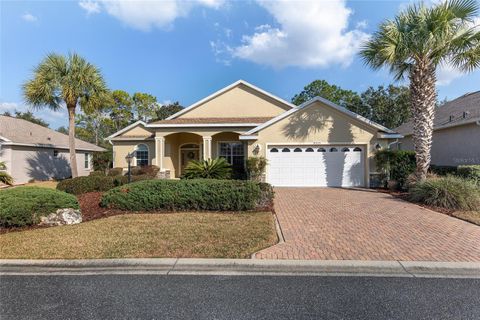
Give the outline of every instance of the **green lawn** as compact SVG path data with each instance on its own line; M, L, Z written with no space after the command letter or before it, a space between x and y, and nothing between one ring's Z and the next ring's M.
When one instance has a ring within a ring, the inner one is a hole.
M230 213L182 213L160 214L128 214L90 221L75 225L54 227L7 233L0 235L0 259L16 258L25 259L66 259L174 257L229 258L249 258L251 254L277 242L273 217L270 212Z

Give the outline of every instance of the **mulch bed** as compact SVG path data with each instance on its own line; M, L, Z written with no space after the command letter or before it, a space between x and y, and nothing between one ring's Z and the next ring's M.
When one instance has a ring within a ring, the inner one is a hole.
M90 221L96 219L103 218L116 215L125 214L129 212L124 211L106 208L100 206L101 196L102 198L102 192L91 192L89 193L82 194L77 197L80 207L82 215L83 221Z

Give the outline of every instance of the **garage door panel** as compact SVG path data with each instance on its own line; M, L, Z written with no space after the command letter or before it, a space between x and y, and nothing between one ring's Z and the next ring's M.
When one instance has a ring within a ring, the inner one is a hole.
M311 146L280 146L270 147L267 151L268 166L267 173L267 181L275 186L322 186L339 187L364 186L364 151L360 146L355 148L362 151L353 151L355 147L349 146L338 146L337 145L319 147ZM276 149L280 152L270 152L272 148ZM300 152L294 152L295 148L299 148ZM291 152L281 152L288 149ZM305 152L308 149L314 152ZM323 150L327 152L318 152Z

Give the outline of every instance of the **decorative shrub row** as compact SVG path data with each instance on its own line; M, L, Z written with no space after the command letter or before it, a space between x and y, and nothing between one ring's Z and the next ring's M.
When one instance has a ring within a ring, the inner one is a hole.
M480 186L480 165L462 165L457 167L457 175L466 179L472 180L474 182L478 185Z
M101 201L102 206L110 207L123 210L144 211L180 211L201 210L224 211L240 211L257 209L261 204L272 200L264 200L262 196L272 198L273 194L266 185L261 186L257 183L251 181L199 179L185 180L151 180L138 182L115 188L105 193Z
M68 208L78 209L79 207L76 197L73 195L53 189L36 187L17 187L10 189L4 190L0 192L0 225L7 227L19 227L36 224L40 222L40 217L45 216L56 211L57 209Z
M128 177L124 176L109 176L91 175L89 176L84 176L60 181L57 186L57 189L69 193L77 195L89 192L102 192L107 191L111 189L128 183ZM143 175L144 176L132 176L132 182L137 181L151 179L151 177Z
M476 210L480 209L480 190L474 182L461 178L453 176L445 176L447 177L430 178L422 182L416 183L409 191L409 196L411 201L418 202L429 205L454 210Z
M384 171L387 175L387 179L393 180L397 181L400 188L404 188L406 184L408 176L415 171L416 166L415 151L393 150L386 149L378 151L375 155L376 164L378 168Z

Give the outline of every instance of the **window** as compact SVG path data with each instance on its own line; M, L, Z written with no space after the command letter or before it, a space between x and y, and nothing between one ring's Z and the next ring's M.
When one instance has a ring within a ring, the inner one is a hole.
M142 144L141 144L139 145L138 145L135 152L136 160L136 166L146 166L149 164L148 157L148 148L146 145Z
M300 148L296 148L295 147L294 152L302 152L302 149Z
M327 151L323 148L320 148L316 151L319 152L325 152Z
M54 150L53 153L53 157L57 158L59 153L58 150Z
M86 169L90 169L90 155L89 153L85 153L84 156L84 168ZM58 155L58 150L57 153Z
M232 168L235 173L241 173L244 169L245 154L244 153L244 144L241 142L220 142L219 145L219 157L225 158L230 165L231 163Z
M311 148L308 148L304 151L307 152L313 152L315 151Z
M361 152L362 150L360 149L362 148L356 147L352 150L355 152Z
M330 152L337 152L338 150L336 148L332 147L331 149L330 147Z
M277 148L273 148L269 151L272 152L278 152L278 149Z
M343 147L341 151L344 152L348 152L351 150L349 148L345 147L344 148Z
M290 152L290 149L288 148L284 148L283 147L282 152Z

